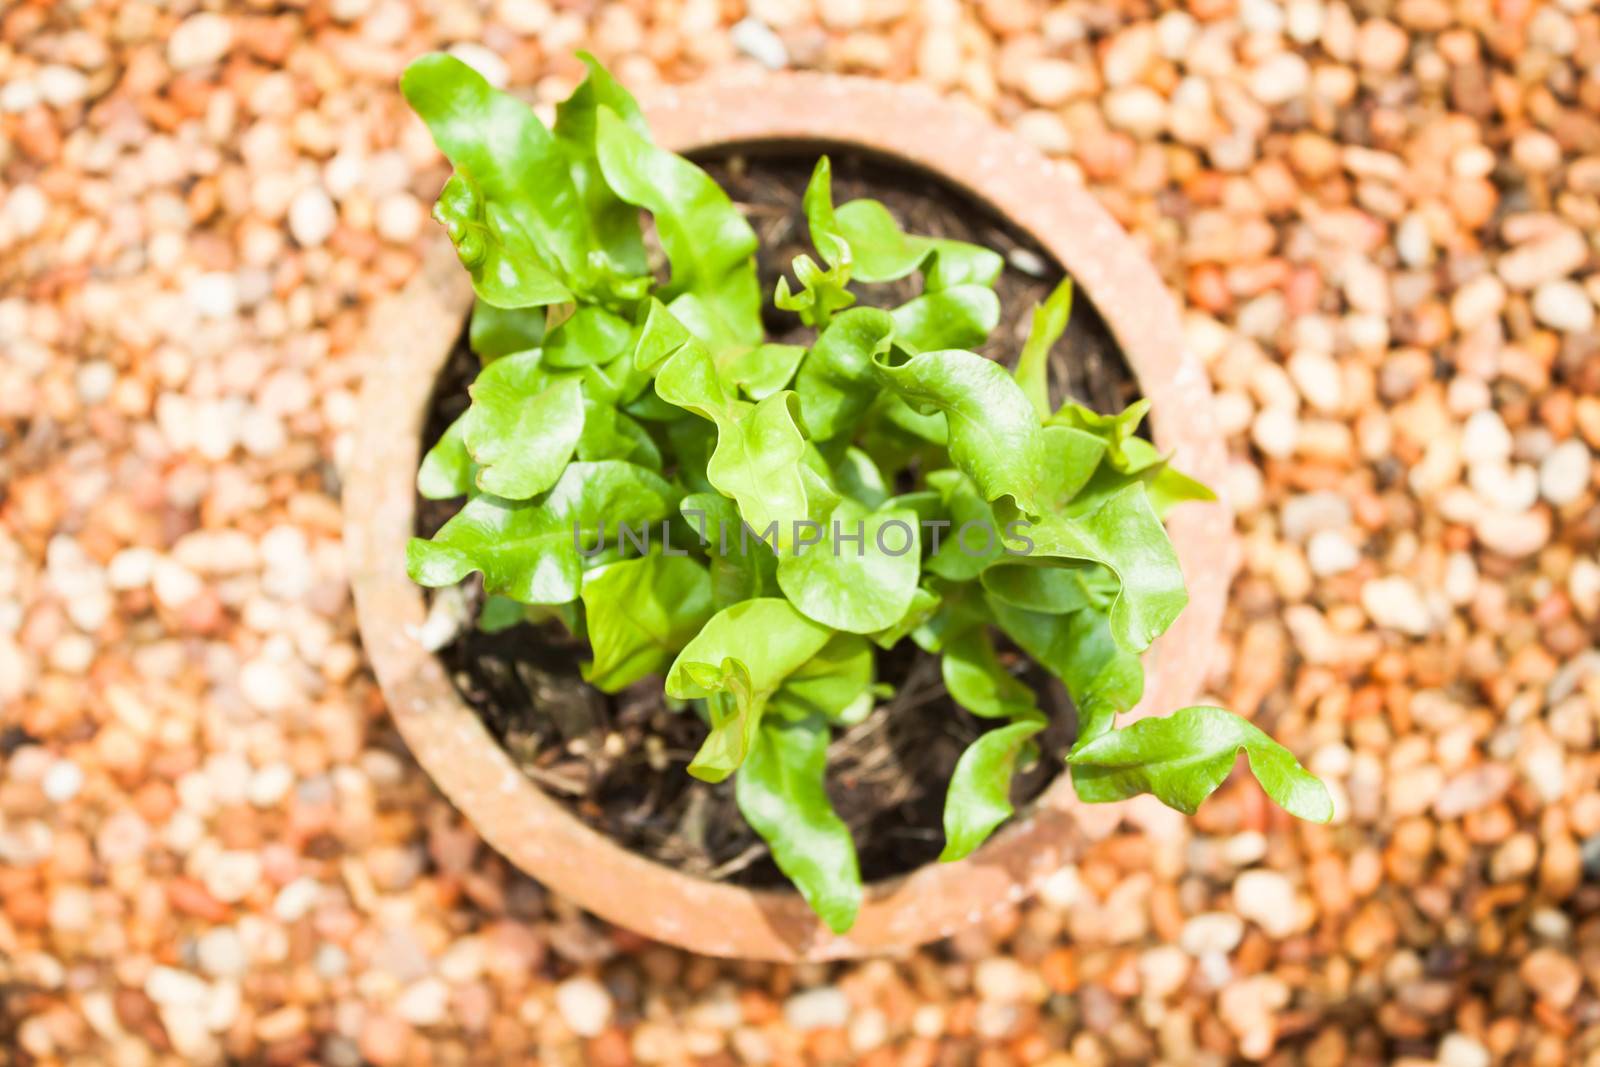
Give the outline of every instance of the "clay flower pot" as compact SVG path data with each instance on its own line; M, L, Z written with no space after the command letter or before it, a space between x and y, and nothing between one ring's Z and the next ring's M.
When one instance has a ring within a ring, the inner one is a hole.
M364 644L398 727L421 765L491 845L528 873L591 911L644 935L709 955L782 960L842 958L902 949L944 936L1028 895L1038 882L1077 856L1092 825L1106 833L1117 812L1079 804L1067 774L1061 774L1032 806L964 862L931 865L867 888L857 923L847 936L833 936L794 891L760 891L702 880L635 855L588 827L521 773L453 687L439 661L417 638L426 613L423 592L406 576L404 556L415 518L414 481L432 386L461 332L473 298L467 276L441 238L409 286L373 314L358 444L346 478L344 499L349 566ZM921 89L859 79L797 73L733 79L656 95L645 108L657 141L678 152L765 142L845 151L864 150L934 174L987 203L1056 258L1101 313L1152 405L1154 439L1183 469L1216 487L1224 478L1225 453L1213 425L1208 378L1186 346L1175 306L1137 245L1059 167L976 113ZM1145 708L1166 711L1192 701L1202 681L1235 564L1231 512L1221 504L1180 507L1168 523L1192 597L1187 610L1147 654Z

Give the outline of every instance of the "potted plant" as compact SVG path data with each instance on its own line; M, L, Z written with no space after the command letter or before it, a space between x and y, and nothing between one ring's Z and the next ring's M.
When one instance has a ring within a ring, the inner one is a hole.
M665 95L646 112L596 63L549 127L458 60L434 54L408 68L401 88L455 168L434 209L452 241L373 325L376 358L345 492L353 583L365 642L399 727L424 767L492 844L528 871L606 918L706 954L826 959L920 943L1020 897L1076 848L1085 805L1147 793L1189 813L1228 776L1240 751L1270 797L1301 818L1331 818L1327 790L1260 729L1217 707L1171 709L1197 690L1233 566L1227 514L1198 480L1221 473L1205 384L1153 272L1104 213L1030 150L957 107L903 87L800 74ZM1122 358L1142 398L1116 412L1060 396L1095 392L1112 407ZM722 151L704 170L670 149Z

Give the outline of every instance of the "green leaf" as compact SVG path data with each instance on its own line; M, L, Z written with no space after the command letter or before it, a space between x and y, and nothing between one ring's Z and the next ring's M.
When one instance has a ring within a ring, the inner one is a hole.
M883 505L890 497L889 486L870 456L858 448L848 447L834 469L833 480L842 495L861 504L870 510L875 510Z
M655 553L647 556L619 561L584 575L582 595L594 660L584 666L584 678L604 692L615 692L648 675L662 671L712 615L711 582L705 566L690 557Z
M735 796L742 815L769 845L775 862L796 887L804 899L835 933L845 933L854 924L862 893L858 860L847 828L834 811L824 786L828 735L827 722L818 715L795 720L777 717L763 724L735 784Z
M485 364L506 355L539 347L543 342L547 310L543 307L501 308L480 300L475 302L469 324L469 346Z
M574 375L553 374L543 366L539 350L502 357L485 367L469 390L473 404L463 417L462 436L466 449L478 464L477 485L485 491L509 499L528 499L550 488L565 469L583 432L584 414L581 379Z
M930 544L937 537L937 547L927 563L927 571L950 581L969 581L975 579L1004 554L1003 530L997 520L994 509L984 498L972 481L959 470L947 469L930 472L926 478L927 484L939 493L942 507L939 515L927 521L939 524L930 530Z
M1034 546L1027 557L1037 562L1049 557L1067 561L1068 567L1090 562L1106 567L1116 575L1121 585L1109 612L1112 631L1119 643L1133 651L1142 651L1173 622L1187 602L1187 594L1177 556L1141 485L1128 485L1086 514L1050 514L1029 526L1024 533Z
M1021 511L1034 515L1041 512L1041 480L1045 454L1044 441L1037 418L1023 392L1000 365L970 352L952 350L928 352L906 359L897 352L875 358L873 363L889 386L915 410L943 412L948 426L948 448L951 459L977 486L986 501L1009 495Z
M417 474L417 491L424 499L441 500L467 495L473 489L475 466L462 438L467 415L463 413L447 427L439 440L424 456Z
M690 774L709 782L721 781L741 765L752 744L767 701L788 676L819 652L833 634L828 628L810 620L781 598L760 598L740 602L718 612L679 654L667 674L666 693L677 699L708 698L712 730L689 767Z
M553 133L571 162L572 177L591 220L599 255L605 258L603 270L616 275L644 275L649 273L637 208L621 199L606 182L597 153L598 111L604 106L641 135L649 136L644 117L634 98L589 54L581 51L578 55L588 68L588 75L569 98L557 105Z
M1062 508L1087 486L1099 469L1107 447L1102 439L1088 432L1055 425L1048 425L1042 429L1045 457L1043 488L1047 510Z
M820 652L787 677L771 700L770 709L784 711L792 716L821 715L831 723L851 726L872 709L875 660L872 646L865 638L852 634L840 633L833 636Z
M949 695L960 705L979 717L1017 719L1037 712L1037 698L1028 686L1010 674L999 662L986 626L979 625L954 635L945 641L940 663L942 677Z
M1064 683L1078 713L1076 748L1095 739L1113 726L1116 714L1133 709L1143 694L1144 671L1137 655L1120 646L1113 637L1105 614L1089 607L1065 614L1047 614L1019 609L991 596L987 602L997 625L1025 653Z
M1073 289L1071 278L1061 281L1043 303L1034 307L1028 335L1014 373L1016 380L1042 420L1051 415L1049 401L1048 366L1050 351L1067 327L1072 307Z
M854 304L856 297L848 288L852 267L851 248L840 231L833 208L831 190L831 165L827 156L822 156L817 162L803 198L811 239L828 268L824 270L803 253L794 260L793 269L801 287L797 293L791 293L786 278L779 277L774 302L781 309L797 312L806 326L820 329L828 324L836 312Z
M1031 738L1044 729L1043 717L1037 720L1024 720L987 731L969 745L959 758L948 787L943 817L946 844L939 857L943 863L965 858L980 846L998 826L1013 814L1010 792L1015 770L1020 758L1032 748Z
M871 511L858 502L844 498L837 505L818 534L822 540L800 551L798 543L778 559L777 583L793 605L807 616L834 629L861 634L884 630L905 615L916 589L920 563L920 550L916 514L909 510Z
M789 385L807 351L805 346L773 343L764 343L737 353L720 364L720 370L725 379L738 387L753 400L762 400Z
M929 266L924 288L931 291L957 284L993 285L1004 266L1003 257L989 249L959 241L906 235L882 202L869 199L858 199L842 205L835 212L837 228L853 252L853 279L866 283L894 281ZM927 263L935 257L936 264Z
M826 441L851 432L870 407L878 390L872 360L888 351L896 324L888 312L865 307L846 310L833 317L801 364L795 382L807 428L813 440Z
M459 170L446 183L435 202L432 217L444 226L463 266L467 269L479 301L505 309L527 309L571 301L572 293L544 261L536 243L500 205L487 201L476 185Z
M729 333L746 346L761 342L760 301L754 258L757 241L754 233L719 186L704 171L682 158L659 148L607 107L599 108L596 150L606 182L624 200L651 212L673 276L665 295L669 298L685 292L693 293L713 310Z
M1014 811L1010 801L1011 780L1020 757L1032 749L1029 739L1045 727L1045 718L1037 707L1035 693L1000 665L986 626L976 626L947 639L941 659L941 673L951 697L978 717L1012 719L1009 725L985 732L967 748L959 759L948 788L943 819L947 843L940 857L943 862L963 858L979 846Z
M550 332L544 344L543 363L550 368L579 368L599 364L609 364L625 353L633 351L633 326L625 319L598 306L581 306L568 318Z
M1291 753L1251 723L1220 708L1200 706L1182 709L1164 718L1148 718L1103 735L1073 752L1068 761L1085 772L1076 782L1080 798L1091 803L1113 801L1148 792L1175 809L1190 814L1227 778L1241 749L1246 755L1251 771L1270 797L1292 815L1315 822L1328 823L1333 817L1333 804L1325 785L1300 765Z
M981 346L998 323L1000 311L998 299L992 290L982 285L962 284L945 289L926 292L890 311L894 326L894 339L897 346L912 354L947 349L969 349Z
M1071 402L1066 403L1048 420L1049 424L1074 428L1094 435L1105 441L1108 461L1119 470L1129 470L1128 447L1150 407L1149 399L1140 399L1115 415L1102 415L1082 405Z
M526 104L494 88L468 65L448 55L433 52L410 63L401 79L402 93L428 126L436 144L457 169L436 204L435 215L445 224L463 262L472 273L480 298L499 307L520 307L563 302L572 297L547 262L568 275L584 266L589 243L580 199L560 147Z
M924 626L940 607L941 598L938 593L924 586L919 586L914 592L905 614L893 624L883 630L867 635L876 645L886 650L891 649L918 628Z
M483 573L485 593L502 594L525 604L559 604L579 597L584 561L577 542L589 551L604 524L615 531L617 523L636 524L666 518L678 501L674 488L652 472L624 462L570 463L550 492L538 501L511 501L486 493L472 498L429 540L413 538L407 547L407 571L413 580L429 588L453 585L474 571Z
M777 557L768 544L747 533L734 502L716 492L700 492L686 496L680 506L684 517L704 542L704 549L710 560L713 602L718 609L755 597L776 596L779 592L776 582Z

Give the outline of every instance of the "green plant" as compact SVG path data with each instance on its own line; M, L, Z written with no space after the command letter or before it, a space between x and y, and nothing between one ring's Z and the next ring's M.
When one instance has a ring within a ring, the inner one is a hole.
M1047 401L1047 354L1068 323L1072 289L1065 283L1039 308L1014 373L972 352L998 323L999 254L967 243L908 235L877 201L832 202L829 160L819 160L803 201L817 260L801 255L773 299L816 333L809 346L765 342L751 228L707 173L652 143L636 102L591 58L588 78L557 110L553 129L456 59L430 54L404 72L402 90L456 168L436 206L479 296L468 339L483 361L468 408L424 459L417 482L424 497L468 499L432 539L411 541L407 564L414 580L436 588L481 573L488 620L557 619L590 642L585 679L606 692L663 673L666 695L702 715L708 733L688 772L711 783L733 776L738 805L785 873L833 930L849 929L861 899L855 849L823 786L829 730L867 716L886 690L875 678L876 651L908 639L939 659L950 697L993 725L960 758L947 791L944 860L966 857L1011 813L1010 780L1047 722L1033 692L1002 663L996 632L1063 681L1078 710L1078 736L1065 761L1084 801L1112 801L1145 792L1189 813L1227 777L1241 749L1266 792L1294 815L1325 822L1333 812L1326 788L1258 728L1218 708L1194 707L1117 730L1113 720L1142 696L1140 655L1186 605L1184 582L1160 517L1175 503L1211 497L1136 433L1146 402L1113 416ZM922 294L890 310L857 305L853 288L921 273ZM651 217L668 276L658 280L640 214Z

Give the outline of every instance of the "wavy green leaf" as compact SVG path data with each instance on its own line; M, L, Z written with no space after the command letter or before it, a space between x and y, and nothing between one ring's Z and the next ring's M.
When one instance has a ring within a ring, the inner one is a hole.
M910 354L951 349L969 349L981 346L998 323L1000 311L998 299L991 289L981 285L963 284L944 289L925 292L890 311L894 326L894 344Z
M1050 351L1067 327L1072 307L1073 289L1071 278L1061 281L1042 304L1035 305L1030 322L1029 333L1013 374L1041 420L1050 417L1048 369Z
M1239 751L1244 751L1251 771L1271 799L1291 814L1312 822L1329 823L1334 813L1331 797L1323 783L1304 769L1289 751L1249 722L1220 708L1198 706L1181 709L1166 717L1145 719L1106 733L1071 753L1069 762L1084 773L1075 780L1080 798L1091 803L1114 801L1149 792L1169 806L1190 815L1231 773Z
M928 352L907 359L896 352L874 358L874 364L884 381L914 409L924 412L942 412L947 419L949 457L977 486L986 501L1009 495L1023 512L1036 515L1042 510L1041 495L1042 471L1045 455L1044 440L1036 415L1019 387L1000 365L968 351L949 350Z
M803 204L813 244L828 267L824 269L804 254L795 258L792 268L800 285L799 292L791 292L786 278L779 277L774 301L778 308L798 313L804 325L820 329L827 325L835 313L854 304L857 297L847 289L853 267L851 249L840 230L833 207L831 189L831 163L825 154L818 160L803 197Z
M465 412L447 427L439 440L424 456L418 471L416 483L418 494L425 499L442 500L466 495L474 489L475 466L463 440L464 427L467 417Z
M888 352L895 328L892 316L881 309L864 307L848 309L834 316L801 363L795 380L795 392L799 395L806 426L813 440L826 441L852 432L873 402L877 390L873 359Z
M677 699L707 699L711 732L689 766L689 773L708 782L720 782L740 766L753 743L766 703L787 677L816 655L833 635L831 630L805 617L786 601L775 597L742 601L718 612L678 655L666 676L666 694Z
M634 525L666 518L677 504L677 492L656 474L625 462L570 463L550 491L538 501L511 501L486 493L472 498L429 540L413 538L407 546L407 572L413 580L427 587L451 586L475 571L483 573L485 593L502 594L525 604L560 604L579 597L583 568L580 540L585 550L592 548L603 524L614 532L618 523Z
M854 279L865 283L888 282L904 277L920 269L925 270L925 290L933 291L959 284L993 285L1005 265L999 254L983 247L955 240L907 235L881 201L859 198L839 206L835 214L838 230L852 250Z
M478 300L474 305L469 324L469 346L485 364L506 355L536 348L543 343L547 313L544 307L503 308Z
M428 127L436 144L457 169L435 207L435 216L445 224L463 262L472 273L480 298L499 307L521 307L562 302L572 298L557 272L570 275L586 265L588 240L580 198L559 145L526 104L496 89L468 65L449 55L435 52L412 61L401 78L402 94Z
M583 430L584 410L581 379L577 375L554 373L543 366L539 350L502 357L485 367L468 391L473 403L462 419L462 441L478 466L477 485L485 491L512 500L529 499L553 486L573 454Z
M1025 653L1064 683L1078 713L1076 748L1090 742L1112 727L1117 714L1131 710L1143 695L1144 674L1138 656L1119 645L1112 636L1109 622L1103 612L1088 607L1064 614L1048 614L1020 609L991 596L987 603L997 625Z
M582 668L586 680L604 692L615 692L648 675L662 671L712 616L711 581L704 565L687 556L655 554L616 562L584 575L581 595L586 615L588 635L594 658Z
M1033 546L1027 557L1037 564L1047 558L1061 559L1067 567L1094 563L1114 572L1121 586L1109 612L1113 635L1126 649L1142 651L1171 624L1187 602L1187 594L1177 556L1141 485L1127 485L1087 514L1051 514L1040 519L1025 530Z
M854 923L862 893L858 861L847 827L834 811L824 786L828 737L827 722L818 715L793 720L776 715L763 724L735 781L735 796L742 815L769 845L778 868L793 882L805 900L836 934L848 931Z
M820 715L832 724L848 726L859 722L873 708L875 693L875 659L872 646L865 638L853 634L837 633L817 654L788 676L771 699L770 709L783 711L793 716Z
M557 105L553 134L571 162L571 175L591 221L596 244L590 253L600 270L615 276L642 276L649 272L637 208L620 198L606 181L597 153L598 113L603 106L641 135L649 136L642 112L633 97L589 54L581 51L578 55L588 69L588 75L569 98Z
M757 237L718 185L705 172L688 161L657 147L608 107L599 108L596 144L601 168L608 184L625 201L650 211L673 273L666 297L691 292L712 309L728 332L746 346L761 342L760 301L754 258Z
M904 616L916 591L920 565L919 533L915 513L909 510L872 511L854 500L842 499L816 533L820 540L801 551L798 543L779 557L777 583L791 603L807 616L834 629L860 634L882 631Z

